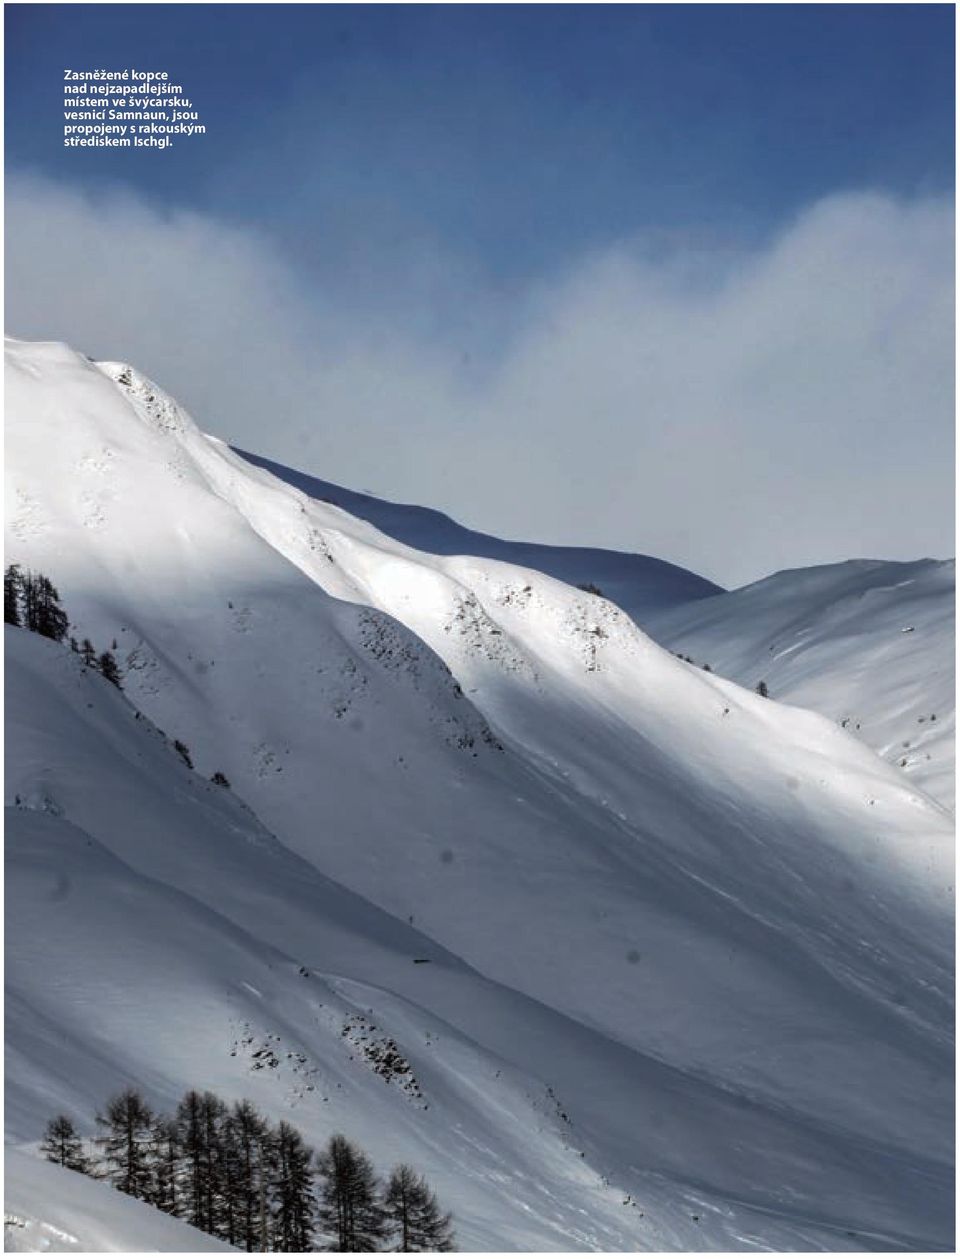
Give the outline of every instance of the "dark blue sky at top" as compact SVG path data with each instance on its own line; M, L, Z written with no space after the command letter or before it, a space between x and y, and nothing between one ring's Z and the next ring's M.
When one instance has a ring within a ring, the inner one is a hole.
M412 242L439 243L493 276L523 278L586 249L643 231L653 240L741 244L766 235L799 209L825 193L861 187L909 193L947 190L953 183L953 6L946 5L507 6L47 5L7 5L7 164L94 188L110 180L132 186L158 205L211 212L230 221L255 225L302 267L322 269L327 252L360 257ZM62 148L62 70L127 67L166 69L196 103L209 134L166 152Z

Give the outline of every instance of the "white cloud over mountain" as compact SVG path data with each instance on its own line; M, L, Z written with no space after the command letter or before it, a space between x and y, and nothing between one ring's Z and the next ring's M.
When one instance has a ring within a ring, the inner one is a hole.
M421 241L408 253L401 244L381 283L326 264L322 283L296 270L278 242L251 229L153 205L117 187L89 192L17 174L8 183L7 323L13 336L65 339L96 357L128 358L161 379L229 440L347 484L453 511L471 525L549 541L601 544L657 554L731 585L784 566L864 555L905 558L952 551L953 209L945 200L856 193L822 200L761 246L734 250L688 242L664 252L642 236L579 259L564 271L510 292ZM337 241L317 241L318 251L336 259Z

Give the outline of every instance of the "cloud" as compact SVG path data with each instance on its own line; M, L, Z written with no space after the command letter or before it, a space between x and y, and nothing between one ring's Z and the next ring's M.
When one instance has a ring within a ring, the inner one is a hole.
M953 210L943 199L850 194L819 201L760 247L735 250L702 240L627 239L509 291L433 244L398 250L389 274L356 283L355 258L342 274L327 266L322 287L292 266L279 241L195 213L161 209L117 188L85 192L38 178L14 174L7 185L7 327L14 337L64 340L95 357L129 359L179 398L205 429L243 446L344 484L442 508L474 527L519 538L610 546L660 555L732 585L778 568L866 555L901 559L953 551Z

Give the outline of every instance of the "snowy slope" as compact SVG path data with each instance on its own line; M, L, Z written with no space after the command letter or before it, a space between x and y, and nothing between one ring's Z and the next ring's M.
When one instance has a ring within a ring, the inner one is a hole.
M156 1104L169 1108L198 1079L229 1097L251 1096L269 1113L290 1118L315 1142L342 1128L363 1142L384 1165L405 1156L418 1164L456 1209L459 1234L470 1248L495 1249L502 1236L517 1246L555 1246L575 1240L613 1250L634 1244L637 1221L576 1151L544 1085L491 1055L415 1004L362 981L369 977L421 996L450 986L444 972L454 972L453 996L489 1013L497 995L434 945L328 882L284 850L231 794L190 773L155 731L73 657L25 634L9 630L10 710L22 737L18 761L45 765L42 796L16 792L7 825L8 1005L8 1129L14 1141L37 1132L51 1106L65 1107L88 1132L104 1095L130 1079L143 1083ZM410 1072L386 1082L363 1052L388 1032L411 1063ZM514 1199L511 1177L524 1179L523 1206ZM426 952L433 958L429 974L411 962ZM256 1054L266 1047L276 1058L261 1069ZM276 949L274 938L298 950L293 957ZM8 1209L18 1209L14 1185L7 1193ZM546 1193L533 1179L548 1169Z
M139 1250L178 1252L233 1251L230 1246L88 1177L8 1148L5 1157L6 1204L4 1248L5 1252L126 1252Z
M818 711L839 723L904 772L913 783L951 808L954 800L955 719L954 561L923 560L908 563L861 560L842 564L778 573L760 582L683 607L650 611L642 624L655 639L751 689L764 679L773 698Z
M315 1142L342 1128L363 1142L383 1167L404 1156L422 1167L455 1211L462 1244L473 1249L738 1247L748 1241L785 1247L854 1245L908 1244L884 1198L904 1199L903 1181L914 1175L943 1185L941 1165L816 1128L643 1057L482 979L420 935L325 880L286 851L232 795L190 772L154 728L74 656L23 631L7 630L8 720L12 737L7 834L7 1137L22 1142L36 1136L52 1109L66 1109L88 1133L99 1102L120 1084L136 1080L158 1106L169 1108L198 1077L227 1097L249 1096L270 1113L290 1118ZM411 1065L410 1077L385 1083L363 1054L363 1036L392 1036ZM22 1217L38 1214L13 1183L7 1190L7 1209ZM272 1049L278 1064L261 1071L255 1053ZM919 1236L934 1243L939 1230L925 1225ZM411 957L427 955L431 967L414 966Z
M336 505L360 520L367 521L386 535L420 551L443 556L467 555L503 561L517 566L534 569L574 586L590 584L599 587L606 596L636 618L721 593L722 588L698 575L657 558L596 548L568 547L509 541L468 529L436 510L383 500L312 477L252 453L237 450L243 458L314 499Z
M277 839L228 794L197 779L146 729L158 766L130 775L135 717L118 694L76 700L72 686L110 689L62 651L64 677L27 642L11 675L19 737L7 788L16 823L58 810L58 844L69 824L122 866L111 880L149 879L158 924L175 912L163 896L187 896L205 930L189 952L206 960L197 982L238 996L240 1018L251 1018L239 973L259 976L277 950L269 984L246 977L298 1045L325 1063L333 1051L300 1008L303 964L342 1001L360 983L370 1007L397 1020L434 1019L480 1061L518 1073L528 1093L551 1086L576 1126L572 1157L561 1130L530 1144L528 1114L509 1097L494 1140L487 1130L490 1100L457 1077L458 1110L429 1109L437 1124L408 1155L435 1178L475 1246L552 1247L806 1245L951 1244L952 864L949 817L891 767L826 719L764 700L683 664L648 640L617 608L541 574L496 560L423 554L254 467L200 431L170 400L128 367L92 365L61 347L12 345L8 365L8 555L52 575L81 636L117 643L128 696L171 735L185 739L203 776L222 769ZM54 1001L12 1059L13 1140L27 1141L65 1074L63 1059L31 1052L58 1017L94 1063L105 1053L75 1009L66 1017ZM140 1031L128 1067L165 1097L196 1060L239 1090L212 1046L157 1044L149 1070L138 1067L153 1031ZM375 1102L352 1104L343 1121L384 1162L405 1146L376 1076ZM600 1193L602 1175L623 1195L645 1195L644 1234ZM142 964L164 968L162 933L144 912ZM36 1010L36 968L25 963L18 993L27 1029ZM28 962L38 934L28 914L21 929ZM128 1044L135 1031L117 1022L108 1044ZM526 1167L519 1197L508 1189L515 1167ZM303 1129L329 1132L325 1110ZM79 1115L93 1104L70 1084Z
M533 569L575 586L590 583L630 615L657 641L751 689L765 679L778 700L817 711L841 723L886 759L902 768L918 786L949 807L953 806L955 741L954 694L954 561L922 560L910 563L864 560L783 572L729 593L702 578L653 558L585 548L564 548L503 541L464 528L441 513L420 507L392 503L300 473L255 454L236 452L315 500L336 505L395 539L428 554L486 557Z

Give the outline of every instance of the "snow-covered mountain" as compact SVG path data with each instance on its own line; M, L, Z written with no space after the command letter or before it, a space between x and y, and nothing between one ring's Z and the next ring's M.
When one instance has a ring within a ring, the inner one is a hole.
M422 552L445 556L465 555L502 561L516 566L534 569L573 586L598 587L606 597L636 618L723 593L721 587L696 574L654 557L586 547L565 547L505 540L468 529L436 510L387 501L307 475L250 452L237 450L248 462L266 470L313 499L334 504L360 520L366 521L388 536Z
M452 1210L463 1249L951 1248L952 1242L952 840L948 813L834 721L768 700L676 659L614 605L516 561L419 551L204 436L174 402L127 365L94 364L59 345L8 345L7 556L54 579L79 636L118 646L125 696L59 645L7 629L8 1140L29 1145L53 1110L68 1110L83 1128L116 1082L136 1082L163 1107L196 1082L290 1118L317 1144L338 1128L358 1138L382 1167L403 1156L424 1171ZM382 1035L398 1043L410 1073L385 1084L366 1050ZM254 1072L251 1051L278 1044L276 1069ZM196 773L169 746L175 737L188 744Z
M838 722L906 774L918 786L952 808L954 796L955 723L954 561L923 560L907 563L860 560L834 565L782 572L738 590L719 594L684 607L652 609L643 616L643 625L656 640L750 688L765 680L772 698L818 711Z
M905 772L922 789L952 808L954 793L955 725L954 615L955 562L928 560L906 563L866 560L783 572L729 593L694 574L649 557L585 548L565 548L503 541L465 528L434 510L388 502L292 470L260 456L240 451L244 458L319 501L333 503L399 541L432 554L486 557L537 570L572 585L597 587L658 642L753 690L763 680L778 700L828 715Z

